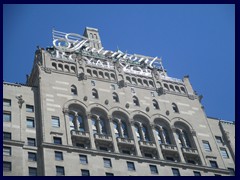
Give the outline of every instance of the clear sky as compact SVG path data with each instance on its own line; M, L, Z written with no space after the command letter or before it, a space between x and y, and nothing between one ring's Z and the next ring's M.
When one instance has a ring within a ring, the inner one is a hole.
M184 75L189 75L191 84L198 94L203 94L203 102L207 116L215 117L226 120L235 120L235 14L234 5L226 5L222 4L210 5L163 5L159 4L149 5L89 5L75 4L77 5L3 5L3 80L9 82L16 82L25 83L26 79L26 74L30 74L33 63L34 54L37 45L43 47L52 46L52 28L65 32L72 32L82 34L86 26L91 27L98 28L104 49L113 50L117 50L117 46L123 52L127 51L130 54L140 54L155 57L155 56L162 57L163 65L167 71L169 76L182 79Z

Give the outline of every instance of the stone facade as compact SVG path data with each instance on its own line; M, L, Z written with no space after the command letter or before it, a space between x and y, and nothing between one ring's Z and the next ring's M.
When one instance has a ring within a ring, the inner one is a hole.
M52 47L47 49L40 48L36 50L33 68L26 85L3 82L3 93L4 101L3 105L4 119L3 127L4 135L3 146L4 176L26 176L30 175L49 176L63 175L70 176L79 176L83 175L100 176L110 175L119 176L170 176L174 175L189 176L199 175L206 176L222 175L231 176L235 170L235 127L234 123L207 117L201 104L200 99L194 92L187 75L181 80L170 77L162 70L151 69L151 75L146 75L133 71L126 71L116 62L109 65L112 59L105 59L93 52L82 52L75 54L71 60L67 59L68 53L61 56L54 54L56 49ZM98 30L93 28L85 28L84 37L100 40ZM101 41L92 41L88 45L98 50L102 48Z

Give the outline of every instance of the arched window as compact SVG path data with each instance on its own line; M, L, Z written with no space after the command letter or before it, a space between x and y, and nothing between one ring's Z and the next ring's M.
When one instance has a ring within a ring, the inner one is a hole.
M135 124L134 126L136 135L138 140L142 140L141 134L140 133L140 129L139 125Z
M143 81L143 82L145 86L148 86L148 82L145 78Z
M113 94L113 98L114 102L119 102L119 98L117 94L117 93L114 92Z
M71 88L71 94L73 95L77 95L77 89L75 85L72 85Z
M184 93L186 93L186 91L184 87L180 87L181 91Z
M115 76L112 72L111 75L111 80L115 80Z
M71 71L74 72L75 72L75 67L73 66L71 66Z
M136 78L132 78L132 84L137 85L137 83Z
M139 106L139 101L137 97L135 96L133 96L133 102L135 106Z
M82 133L83 132L85 131L84 123L84 120L82 116L80 115L78 115L78 119L79 129Z
M95 117L93 117L91 118L92 122L92 126L93 134L95 134L99 132L97 125L97 121Z
M171 85L169 86L171 91L175 91L173 85Z
M96 89L92 89L92 97L96 99L98 99L99 98L98 93Z
M149 83L150 87L154 87L153 81L149 81Z
M96 70L93 70L93 77L98 77L98 74Z
M126 123L123 121L121 121L122 129L124 138L128 138L128 133Z
M174 103L172 103L172 107L174 112L177 113L179 113L179 110L176 104Z
M55 69L57 69L57 64L53 62L52 65L54 68Z
M100 77L103 78L104 78L104 76L103 72L100 71L99 74Z
M167 144L171 144L171 143L168 131L167 130L165 127L162 128L163 132L163 136L165 140L166 145Z
M165 84L164 82L164 88L165 90L169 90L168 84Z
M180 90L178 86L175 86L175 88L179 93L180 91Z
M139 77L138 79L138 83L141 85L143 85L142 81Z
M142 125L142 129L143 135L146 141L150 141L149 136L148 130L146 126L144 125Z
M114 132L116 137L119 137L120 136L119 123L115 121L113 122L114 126Z
M90 69L87 69L87 74L90 76L92 76L92 73Z
M68 71L69 73L70 70L68 65L63 66L65 67L66 71Z
M105 72L105 75L106 79L110 79L109 73Z
M58 64L58 68L61 70L63 70L63 65L62 64Z
M128 83L131 83L131 80L129 76L127 76L126 79Z
M99 131L100 129L100 134L105 134L106 135L107 134L106 130L105 119L104 120L101 116L100 118L100 122L99 127L100 125L99 129L100 127Z
M159 105L158 102L154 99L153 101L153 105L154 109L159 109Z

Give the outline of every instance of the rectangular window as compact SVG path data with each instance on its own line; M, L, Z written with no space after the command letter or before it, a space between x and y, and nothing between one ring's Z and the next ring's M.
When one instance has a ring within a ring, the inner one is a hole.
M124 154L126 154L130 155L131 154L129 150L122 150L123 155Z
M11 100L9 99L3 99L3 106L5 106L10 107L11 105Z
M63 153L58 151L55 151L55 160L60 161L64 160L63 159Z
M85 155L79 155L81 165L82 164L88 164L87 156Z
M211 161L210 159L210 163L211 167L216 168L218 168L217 162L215 161Z
M144 153L144 156L147 158L153 158L152 154L148 153Z
M127 166L129 171L135 171L135 166L133 162L127 162Z
M203 142L203 146L206 152L211 152L211 150L212 152L211 147L208 141L201 141Z
M31 167L27 168L29 169L29 176L37 176L37 168Z
M34 128L35 126L34 119L29 117L27 117L27 128Z
M173 168L172 167L173 176L180 176L180 174L179 169Z
M102 151L108 151L108 148L106 147L101 146L98 148Z
M111 161L111 159L103 158L104 162L104 167L109 168L113 167L112 166Z
M60 126L60 121L59 117L52 116L52 127L55 127L59 128Z
M154 97L155 97L155 96L154 92L151 92L151 96Z
M26 105L26 112L34 112L34 106L30 105Z
M27 138L27 145L30 146L36 146L36 143L34 138Z
M6 122L11 122L11 112L9 112L5 111L3 114L3 121Z
M201 173L197 171L193 171L195 177L196 176L201 176Z
M54 143L55 144L60 144L61 146L62 142L62 141L60 137L53 137Z
M151 173L152 174L158 174L157 166L155 165L149 165Z
M224 148L220 148L220 150L221 154L224 159L228 159L229 157L229 156L226 149Z
M6 140L11 140L11 133L7 132L3 132L3 139Z
M82 176L90 176L89 170L81 169L81 172Z
M3 170L4 172L8 172L12 170L11 162L9 162L3 161Z
M175 159L172 157L167 156L166 159L168 161L173 161L174 163Z
M11 147L9 147L3 146L3 155L6 156L11 156Z
M85 148L85 145L81 143L76 143L76 146L80 148Z
M215 136L217 143L222 144L223 142L221 137L219 136Z
M56 175L59 176L64 176L65 174L64 167L60 166L56 166Z
M228 168L229 171L231 176L235 176L235 170L232 168Z
M37 161L37 157L36 153L28 152L28 160L31 161Z
M106 173L108 172L104 173L107 175L105 176L114 176L114 174L112 173Z

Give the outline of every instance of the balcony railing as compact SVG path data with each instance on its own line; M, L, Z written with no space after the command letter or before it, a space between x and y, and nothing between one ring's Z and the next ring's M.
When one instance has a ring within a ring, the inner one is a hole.
M196 148L183 147L181 148L183 153L186 154L194 155L198 155L198 152Z
M78 137L89 138L90 137L89 132L85 132L76 130L71 130L71 135L74 136Z
M134 145L134 141L135 140L126 138L118 137L117 138L117 142L123 144L130 145Z
M160 144L160 146L163 151L167 151L178 152L177 146L176 145L166 144Z
M141 141L140 139L139 144L140 146L148 148L156 148L156 144L150 141Z
M97 134L94 134L95 139L97 140L110 141L108 142L112 141L112 137L108 135L101 134L95 133Z

